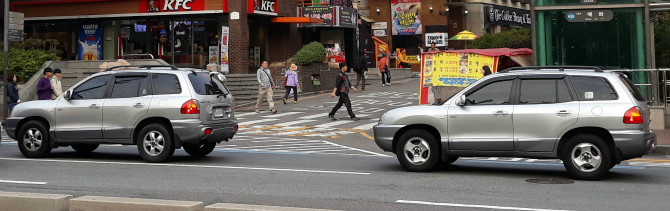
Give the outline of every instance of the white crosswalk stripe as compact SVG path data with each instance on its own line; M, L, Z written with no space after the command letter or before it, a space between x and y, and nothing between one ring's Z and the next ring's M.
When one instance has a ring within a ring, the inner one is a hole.
M331 127L335 126L350 123L355 121L347 120L341 120L339 121L334 121L329 123L319 124L321 125L316 125L313 127L322 127L324 128Z
M238 123L238 125L242 126L245 125L249 125L259 123L272 121L276 121L280 119L261 119L259 120L247 121Z
M317 114L301 117L298 118L302 119L311 119L323 117L327 117L328 114L324 113L319 113L321 114Z
M305 123L316 121L318 120L304 119L306 120L298 120L289 122L281 123L276 124L275 126L289 126Z
M272 118L288 116L293 115L300 114L304 112L282 112L284 113L279 113L266 116L262 116L265 118Z
M379 153L364 150L345 146L326 141L314 139L285 138L281 137L273 137L251 136L241 135L235 137L232 141L232 143L224 143L217 146L217 149L222 150L239 151L279 153L286 153L300 155L312 154L329 155L364 156L370 156L391 157L391 156ZM244 145L235 143L243 139Z
M372 127L378 124L378 122L373 122L375 123L371 123L367 124L352 128L352 129L361 130L366 130L374 128Z

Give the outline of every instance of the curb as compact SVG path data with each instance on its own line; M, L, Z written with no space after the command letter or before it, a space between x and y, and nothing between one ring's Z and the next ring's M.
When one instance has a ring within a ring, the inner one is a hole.
M658 145L648 154L650 155L670 155L670 145Z

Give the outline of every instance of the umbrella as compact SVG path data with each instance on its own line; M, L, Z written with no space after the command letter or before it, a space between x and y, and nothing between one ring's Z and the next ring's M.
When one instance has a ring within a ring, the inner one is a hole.
M466 42L466 50L467 48L467 41L475 39L479 37L473 33L466 30L461 32L460 32L454 36L449 39L450 40L465 40Z

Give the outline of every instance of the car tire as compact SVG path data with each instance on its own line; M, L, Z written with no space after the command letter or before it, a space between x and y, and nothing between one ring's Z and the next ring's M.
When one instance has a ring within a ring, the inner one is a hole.
M84 154L92 152L98 148L99 146L99 144L72 144L71 146L75 151L79 153Z
M19 149L24 156L30 158L38 158L45 157L49 154L52 149L50 145L50 137L47 128L43 122L35 120L33 120L24 124L21 128L19 132L16 137L18 142Z
M193 157L204 157L211 153L215 148L216 147L216 143L214 142L210 142L212 143L196 144L184 144L183 147L186 152Z
M172 135L162 124L150 124L141 129L141 130L136 138L136 141L139 153L144 160L148 162L155 163L163 162L170 158L173 154L175 149L172 140Z
M417 172L426 172L435 170L441 159L441 154L439 150L437 139L430 132L420 129L414 129L408 131L401 135L395 149L397 158L402 166L408 171Z
M614 161L613 153L603 139L597 136L589 134L581 134L570 138L564 146L562 153L562 157L563 163L566 169L575 179L586 180L598 180L603 178L607 175L612 164Z
M457 156L448 156L446 161L441 162L445 165L449 165L453 163L459 159L459 157Z

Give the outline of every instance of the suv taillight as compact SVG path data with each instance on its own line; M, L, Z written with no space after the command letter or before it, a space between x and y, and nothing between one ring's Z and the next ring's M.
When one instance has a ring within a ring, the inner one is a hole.
M624 115L623 122L626 124L642 124L643 122L642 115L638 107L633 107L627 111L626 112Z
M200 112L198 108L198 105L195 100L191 99L183 104L181 108L181 113L184 114L199 114Z

